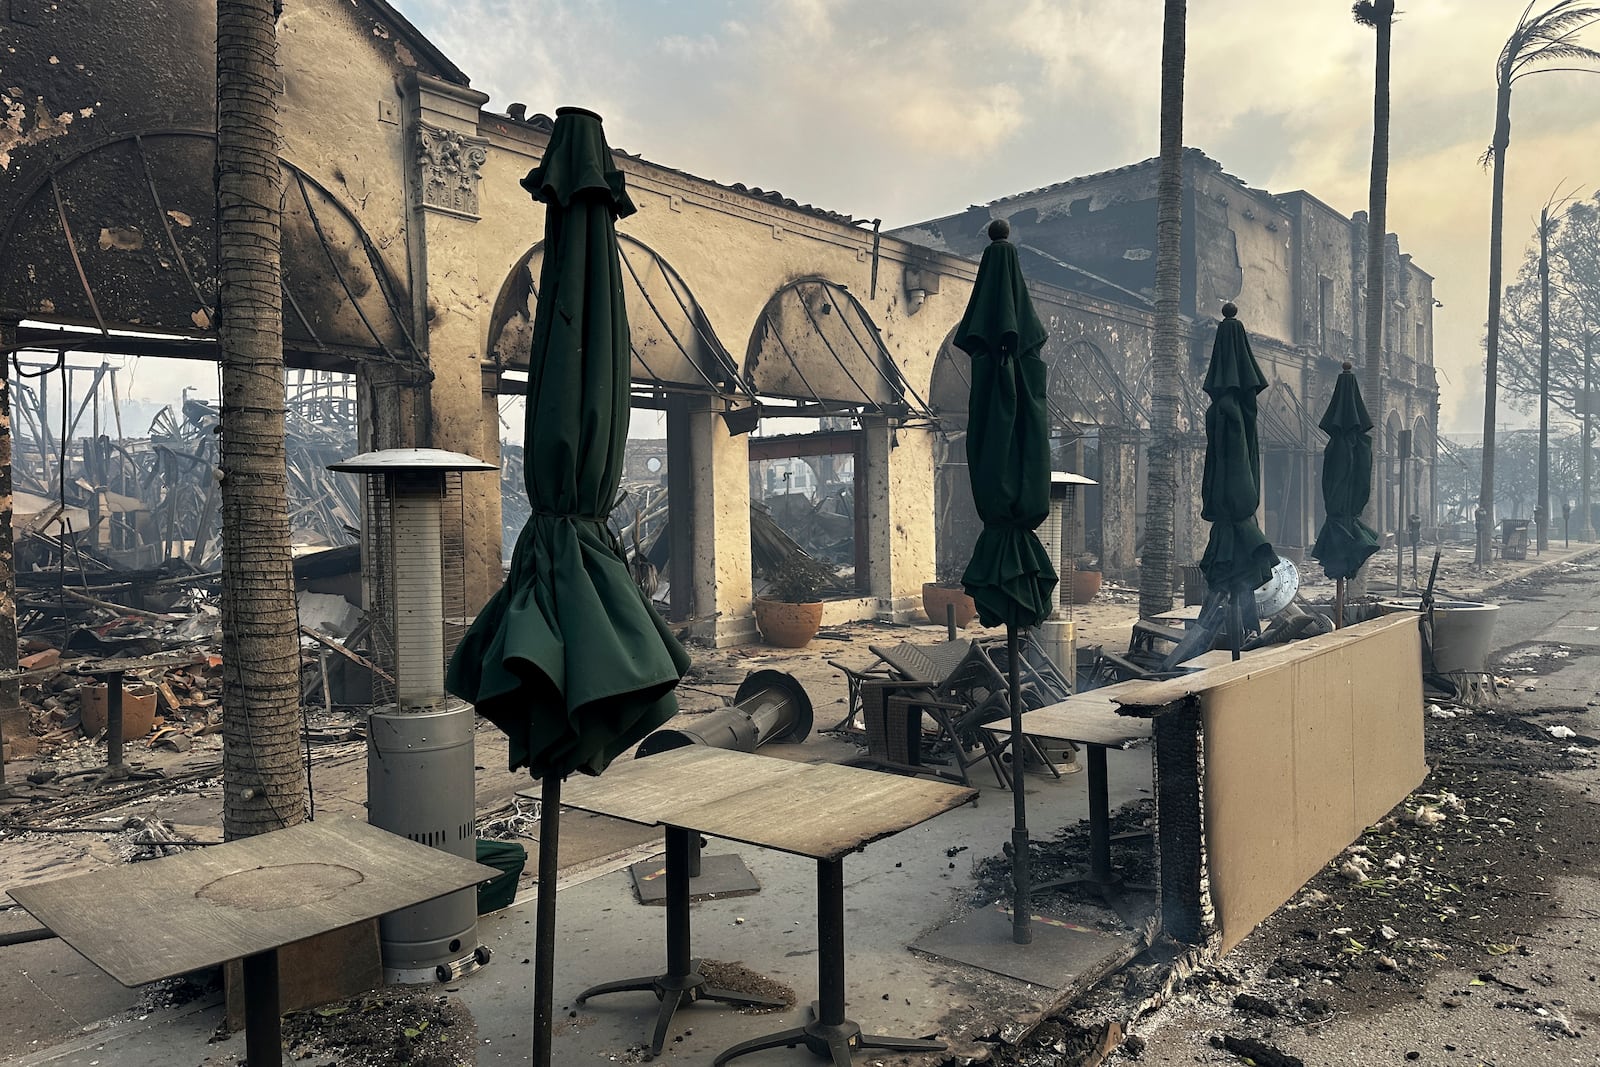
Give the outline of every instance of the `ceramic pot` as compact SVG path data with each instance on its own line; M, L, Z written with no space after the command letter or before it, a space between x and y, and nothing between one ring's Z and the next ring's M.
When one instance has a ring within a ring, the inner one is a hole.
M959 586L952 587L933 583L925 583L922 587L922 599L924 610L930 622L940 625L947 623L947 605L955 605L955 623L958 629L967 627L976 616L977 610L974 600Z
M757 625L765 642L776 647L793 648L805 647L820 629L823 605L821 601L806 603L796 603L768 600L759 597L754 599L754 611Z
M1076 570L1062 577L1062 602L1079 605L1090 603L1099 591L1102 583L1102 573L1097 570Z
M143 737L153 729L157 700L155 688L150 685L124 682L122 689L123 738L128 740ZM80 719L84 735L91 738L99 734L108 724L108 688L103 682L79 685Z

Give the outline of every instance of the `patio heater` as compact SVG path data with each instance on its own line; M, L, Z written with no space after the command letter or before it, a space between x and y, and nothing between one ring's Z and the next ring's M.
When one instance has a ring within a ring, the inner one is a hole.
M1056 563L1060 581L1056 608L1040 626L1040 639L1046 652L1075 689L1077 668L1075 622L1072 617L1072 574L1075 558L1079 486L1097 484L1092 480L1074 473L1053 471L1051 476L1050 513L1038 530L1041 542Z
M328 469L366 475L364 539L367 609L375 665L374 704L368 720L368 822L392 833L467 859L475 859L474 708L445 692L446 663L465 627L464 514L461 472L498 469L471 456L436 449L401 448L359 454ZM475 886L380 918L380 942L386 982L417 983L452 980L488 962L489 951L477 942Z

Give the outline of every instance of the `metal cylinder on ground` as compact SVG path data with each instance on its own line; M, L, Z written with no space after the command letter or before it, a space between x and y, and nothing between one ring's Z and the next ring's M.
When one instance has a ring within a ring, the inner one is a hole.
M371 824L398 835L470 860L476 856L474 793L460 783L472 783L474 774L473 707L452 697L431 711L401 711L392 706L374 710L368 719L368 817ZM476 887L472 887L381 917L380 934L385 980L392 983L434 982L441 968L458 969L478 949Z
M809 735L813 721L813 708L803 686L789 674L772 670L752 672L739 687L732 705L687 721L680 725L657 730L642 741L635 754L638 759L680 747L699 745L737 751L751 752L771 741L800 743Z

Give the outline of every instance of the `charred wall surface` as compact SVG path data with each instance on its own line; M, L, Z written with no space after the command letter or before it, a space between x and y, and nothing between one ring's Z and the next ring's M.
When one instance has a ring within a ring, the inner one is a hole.
M0 7L0 318L151 330L208 337L214 316L215 5L201 0L64 0L58 3L18 2ZM365 356L414 361L405 230L400 78L409 70L460 77L383 3L335 4L288 0L280 22L285 177L284 254L286 350L292 364L346 368Z

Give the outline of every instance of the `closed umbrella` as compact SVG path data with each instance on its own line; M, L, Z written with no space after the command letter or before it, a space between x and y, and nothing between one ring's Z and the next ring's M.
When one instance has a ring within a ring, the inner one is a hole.
M618 492L629 420L630 346L614 221L634 211L596 115L578 108L561 108L542 161L521 183L546 208L543 259L536 307L526 408L525 482L532 513L517 542L507 582L481 611L452 658L446 684L508 735L511 769L526 765L541 782L534 1067L548 1067L560 785L572 771L595 774L676 713L675 687L690 664L687 655L634 583L607 521Z
M1359 518L1369 499L1373 458L1370 434L1373 427L1350 363L1345 362L1339 375L1329 405L1319 424L1328 437L1324 455L1322 486L1326 516L1311 552L1320 561L1327 576L1336 580L1335 623L1342 626L1345 583L1379 547L1376 533Z
M992 242L984 251L968 305L956 331L953 344L973 357L967 433L967 457L975 505L983 526L963 578L964 589L974 600L983 624L1007 626L1014 812L1012 839L1013 887L1013 940L1020 944L1031 940L1029 858L1021 759L1022 737L1017 630L1039 624L1049 615L1058 575L1034 531L1048 515L1050 480L1049 431L1046 409L1046 369L1039 353L1047 334L1034 311L1005 220L994 220L987 229Z
M1269 580L1278 557L1255 521L1261 490L1259 449L1257 433L1257 395L1268 386L1255 360L1245 330L1232 303L1226 303L1216 335L1204 388L1211 400L1206 415L1206 450L1202 486L1202 517L1213 524L1200 566L1210 589L1226 594L1230 607L1233 657L1238 658L1244 622L1240 612L1247 601L1254 616L1254 590Z

